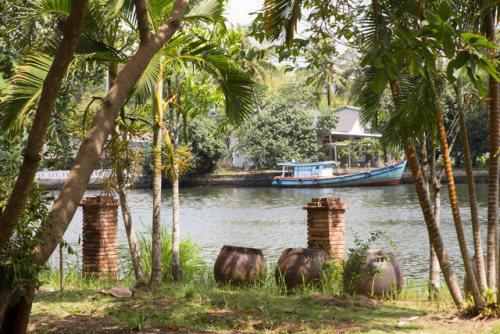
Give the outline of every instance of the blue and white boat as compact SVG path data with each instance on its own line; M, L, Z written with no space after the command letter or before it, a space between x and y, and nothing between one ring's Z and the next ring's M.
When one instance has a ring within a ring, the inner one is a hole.
M311 163L279 163L278 165L283 167L282 176L276 176L273 180L272 186L283 187L343 187L366 186L383 186L398 185L406 165L407 161L403 160L394 164L380 168L354 174L346 175L334 175L335 162L331 161Z

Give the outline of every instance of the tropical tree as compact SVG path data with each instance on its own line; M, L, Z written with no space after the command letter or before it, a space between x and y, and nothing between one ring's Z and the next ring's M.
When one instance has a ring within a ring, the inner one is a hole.
M194 173L203 174L213 172L221 158L223 158L227 153L228 149L226 145L226 141L220 136L213 136L217 129L217 122L204 115L200 115L188 121L189 144L190 150L193 155L191 162L193 166L191 170Z
M167 151L167 169L173 192L172 272L174 280L180 280L179 245L179 179L186 166L185 160L187 148L178 147L182 132L187 141L187 113L192 107L182 93L183 68L188 64L210 75L223 92L226 106L225 123L239 124L250 112L250 105L253 82L250 77L246 74L214 45L195 35L197 21L212 22L216 25L222 20L223 6L220 0L213 1L201 1L191 8L186 17L187 22L192 22L193 27L184 31L184 35L172 41L157 54L137 85L136 92L140 100L149 95L153 98L152 110L154 131L153 142L153 180L152 267L150 285L157 285L161 280L161 258L160 223L162 132L165 138ZM163 6L161 1L151 1L149 9L153 27L162 20ZM168 122L163 125L164 117Z
M105 65L107 69L108 88L116 77L119 63L126 62L127 58L123 53L131 44L130 40L121 41L119 37L123 32L119 25L124 21L121 17L134 16L126 5L119 8L112 7L113 3L103 6L99 1L89 2L89 13L83 23L84 39L80 42L76 52L76 56L72 63L72 78L77 79L78 69L84 66L88 68L88 62L97 62ZM11 89L15 92L23 87L22 77L29 75L31 79L32 92L27 92L21 109L17 105L7 104L4 110L4 128L12 127L13 115L18 115L16 122L29 120L26 114L31 104L35 103L36 92L41 91L43 80L49 67L42 63L40 67L35 65L26 67L26 73L19 75L21 84L13 85ZM110 183L119 195L122 214L136 276L138 280L144 277L140 252L128 204L126 186L129 179L123 176L123 171L129 169L123 168L120 172L110 175L116 182ZM42 20L47 17L64 15L68 16L70 7L67 2L60 2L44 1L33 7L31 12L32 17L28 25L33 25L36 19ZM88 125L84 124L84 132L79 123L77 133L83 138ZM58 100L66 104L70 101L69 96L62 96L60 91ZM127 164L127 160L116 160L117 165L123 164ZM58 146L70 149L69 143L62 145L57 141ZM126 151L118 152L114 151L114 155L126 154ZM128 149L122 145L115 146L115 148ZM116 49L117 44L121 46L121 51ZM54 120L57 120L58 113L55 113ZM114 134L114 143L116 144L117 138ZM89 104L89 108L95 100L95 98ZM116 171L118 167L111 170Z
M91 174L98 160L105 142L112 129L115 120L129 92L154 55L166 41L170 39L179 27L189 2L188 0L177 0L171 7L171 16L155 33L151 32L147 18L146 2L140 0L136 0L135 5L140 34L140 44L136 52L120 72L96 115L95 119L81 146L70 174L52 208L47 219L43 221L36 234L37 239L43 240L42 244L34 250L33 264L38 267L44 264L60 241L83 195ZM85 14L86 1L72 1L70 15L64 29L64 35L51 69L48 73L26 147L26 153L20 173L13 191L0 217L0 250L6 246L22 212L37 169L48 122L60 82L65 73L77 44ZM5 301L1 310L2 330L12 333L25 332L31 304L32 288L28 295L14 301L12 293L8 288L2 287L2 294ZM14 316L5 317L6 313ZM50 80L56 80L51 85Z
M489 287L493 289L497 287L500 277L500 262L498 236L498 212L499 190L499 158L498 153L500 149L500 104L499 100L500 96L499 80L494 73L488 70L489 78L489 101L490 115L489 132L490 148L489 171L488 206L487 259L487 282ZM490 43L490 53L493 58L497 55L496 39L495 34L499 6L498 2L490 0L484 0L480 1L469 1L463 13L475 13L470 19L470 25L476 31L483 33L486 38ZM500 300L500 290L497 288L497 301Z
M483 92L485 91L476 72L471 68L471 63L481 63L481 68L485 69L494 77L496 73L491 62L481 56L485 47L492 47L485 39L473 34L464 34L460 31L453 37L454 30L446 22L454 14L445 2L437 5L433 2L405 3L405 10L401 10L403 4L393 4L375 0L368 6L359 8L369 13L364 28L365 34L360 35L364 40L366 54L360 66L371 65L371 70L365 74L371 84L363 99L368 99L371 91L371 96L375 102L381 99L377 96L389 82L397 116L394 121L403 135L404 145L431 240L437 253L442 270L453 297L458 307L462 307L462 297L445 251L432 210L416 153L413 138L418 138L419 126L418 118L411 123L409 110L406 104L405 90L408 85L402 78L403 70L408 71L412 76L424 78L428 82L425 86L430 87L427 103L429 114L427 118L431 123L425 126L428 129L436 129L442 152L445 158L446 172L455 225L465 268L471 284L476 307L481 308L483 304L475 280L468 275L473 275L463 234L463 230L457 204L442 116L439 111L435 90L437 77L431 74L436 72L436 57L442 50L448 58L457 58L447 66L455 78L467 74L472 82ZM265 24L270 37L276 39L283 35L288 46L293 42L293 29L282 29L282 27L293 28L300 13L301 2L293 2L280 0L274 1L266 1ZM453 42L454 38L464 42L471 48L455 54ZM313 7L325 10L321 2L313 2ZM409 22L417 23L413 27ZM434 126L432 122L436 122L438 126Z
M318 137L314 123L314 117L305 107L290 102L287 94L283 93L282 99L276 99L268 104L265 110L255 116L242 130L237 147L239 151L246 153L251 160L266 168L275 168L279 162L294 161L292 160L304 162L312 161L315 155L319 154Z

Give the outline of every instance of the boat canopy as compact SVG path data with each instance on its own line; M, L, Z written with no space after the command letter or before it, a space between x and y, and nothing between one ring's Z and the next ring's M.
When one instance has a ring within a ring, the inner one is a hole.
M330 176L333 174L333 169L335 165L335 161L325 161L327 162L303 163L296 163L292 162L288 163L278 163L278 165L283 167L282 173L282 177L285 177L286 169L288 167L293 169L292 177L307 177Z

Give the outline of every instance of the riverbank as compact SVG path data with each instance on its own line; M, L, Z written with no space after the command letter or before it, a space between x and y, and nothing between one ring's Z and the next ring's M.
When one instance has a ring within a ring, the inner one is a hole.
M244 172L224 174L214 174L192 175L185 176L181 181L180 187L198 187L210 186L233 187L267 187L271 186L272 181L275 176L281 175L281 171L253 171L249 172ZM59 190L63 185L66 179L39 179L39 184L49 190ZM474 175L475 183L488 183L488 169L474 169ZM466 170L454 170L454 178L456 183L466 183ZM410 170L406 170L401 179L401 184L412 184L413 182ZM133 184L135 189L148 189L152 187L149 182L139 181ZM92 179L87 189L98 189L100 186L100 179ZM339 175L347 175L361 172L356 170L345 172ZM162 183L164 188L170 188L169 184L166 180ZM443 184L447 181L443 178Z

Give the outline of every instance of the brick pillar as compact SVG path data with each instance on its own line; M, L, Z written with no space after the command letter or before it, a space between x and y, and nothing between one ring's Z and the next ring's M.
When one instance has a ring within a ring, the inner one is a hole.
M341 198L314 198L302 209L307 210L308 216L307 222L308 230L308 248L323 250L330 254L331 258L339 260L345 259L345 210L350 208L339 200Z
M114 198L103 196L87 197L82 201L83 213L83 275L89 277L93 276L98 277L102 280L107 279L117 280L118 265L117 242L118 212L118 202Z

